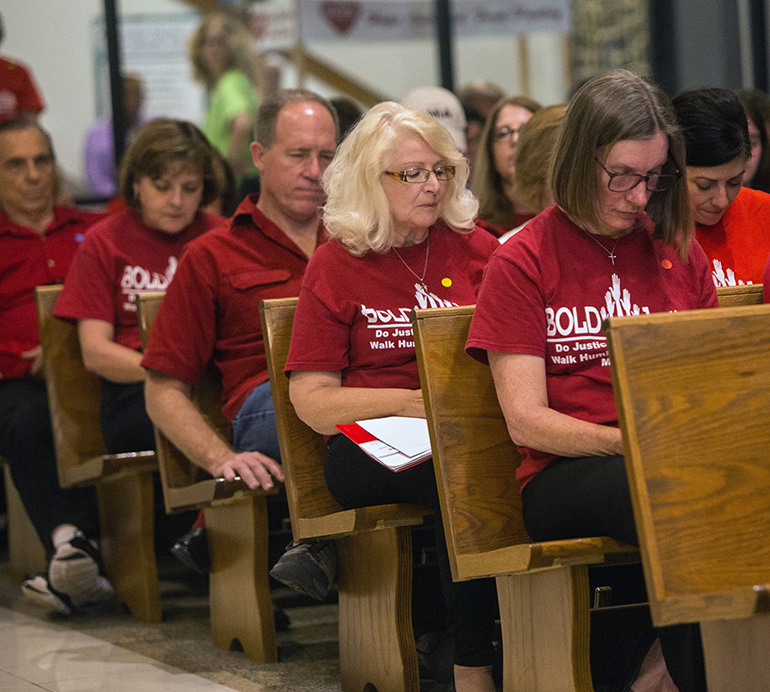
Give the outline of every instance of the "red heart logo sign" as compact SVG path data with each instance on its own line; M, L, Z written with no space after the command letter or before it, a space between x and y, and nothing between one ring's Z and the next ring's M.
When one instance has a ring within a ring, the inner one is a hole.
M352 27L358 18L361 9L360 3L356 2L333 0L325 0L321 5L323 17L341 34L346 34Z

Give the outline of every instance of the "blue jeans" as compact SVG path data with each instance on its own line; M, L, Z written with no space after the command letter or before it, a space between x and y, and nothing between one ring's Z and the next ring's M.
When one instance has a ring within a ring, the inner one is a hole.
M235 452L257 451L274 459L280 463L281 459L271 393L270 382L266 381L253 389L244 402L232 422L232 444Z

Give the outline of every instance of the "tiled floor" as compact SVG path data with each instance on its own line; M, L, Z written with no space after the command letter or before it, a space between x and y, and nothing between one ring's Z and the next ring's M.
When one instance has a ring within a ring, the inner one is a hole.
M0 692L27 692L45 690L52 692L152 692L156 690L204 692L340 692L337 635L337 608L335 604L312 606L296 604L286 609L292 621L289 630L278 634L279 664L261 665L248 660L241 651L224 651L214 647L210 639L206 583L192 583L172 578L162 580L163 623L147 625L136 622L118 605L106 606L98 611L71 618L52 618L22 596L18 584L9 575L8 564L0 556Z
M10 577L8 563L0 553L0 692L156 692L228 692L339 692L338 612L336 604L309 605L292 599L291 594L276 593L276 600L285 605L292 624L287 631L278 633L279 663L261 665L248 660L241 651L224 651L214 647L210 640L207 585L173 578L162 579L163 623L151 625L139 624L117 605L103 607L98 611L71 618L51 618L22 596L18 583ZM425 680L421 684L422 692L445 692L447 685Z
M30 692L44 690L52 692L93 692L107 690L113 692L134 691L153 692L162 690L166 692L224 692L231 689L112 644L71 629L62 624L43 621L15 611L0 607L0 689L4 692Z

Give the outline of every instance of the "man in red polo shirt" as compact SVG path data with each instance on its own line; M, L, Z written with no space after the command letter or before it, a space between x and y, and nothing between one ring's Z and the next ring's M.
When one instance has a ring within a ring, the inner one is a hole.
M183 256L159 310L142 363L149 371L145 390L148 413L158 427L187 457L213 475L231 480L239 476L251 487L271 488L275 479L283 481L258 305L261 299L297 296L308 260L324 237L318 210L325 200L319 179L334 156L338 132L336 112L326 100L310 91L285 90L259 108L255 141L251 145L254 164L260 173L261 193L244 199L226 228L211 231L192 242ZM225 444L205 422L189 396L211 358L222 373L224 412L232 423L232 446ZM324 573L319 575L327 592L332 578L323 557L334 553L327 545L320 557L312 552L310 561ZM326 597L322 588L315 597Z
M61 283L87 228L103 216L53 204L57 184L54 155L49 135L35 123L24 118L0 122L0 318L0 454L8 460L16 489L51 559L48 574L29 580L22 586L25 594L64 615L102 600L113 591L103 574L95 540L97 533L97 515L93 492L86 489L63 489L59 487L45 384L40 377L41 353L33 287L43 284Z

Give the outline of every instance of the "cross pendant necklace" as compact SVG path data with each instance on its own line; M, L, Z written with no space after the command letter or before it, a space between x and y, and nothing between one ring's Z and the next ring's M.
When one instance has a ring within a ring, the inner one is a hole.
M617 257L615 254L615 250L620 239L621 238L617 238L611 250L609 250L592 234L584 229L585 234L590 238L606 252L608 253L608 257L611 261L613 266L615 265L615 260Z

